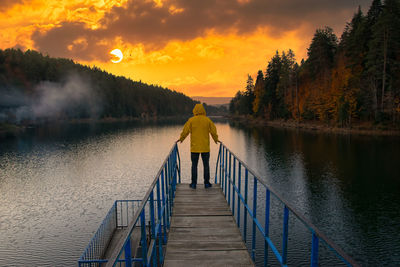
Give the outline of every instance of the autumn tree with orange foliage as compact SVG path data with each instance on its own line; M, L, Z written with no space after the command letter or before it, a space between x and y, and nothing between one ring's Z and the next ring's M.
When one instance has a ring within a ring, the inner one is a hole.
M300 67L296 62L294 53L290 50L281 54L277 51L268 63L265 73L259 71L255 85L253 106L247 114L254 113L253 116L268 119L287 119L323 121L345 127L351 126L354 121L390 124L396 127L400 126L400 0L374 0L366 16L359 8L343 32L339 41L331 28L327 27L316 30L308 50L308 58L301 61ZM232 100L231 113L238 113L234 106L240 107L240 101L249 101L239 93Z

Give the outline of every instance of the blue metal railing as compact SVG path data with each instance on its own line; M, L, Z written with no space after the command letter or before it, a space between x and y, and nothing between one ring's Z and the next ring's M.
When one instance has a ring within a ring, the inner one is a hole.
M252 259L260 265L268 266L269 248L281 266L287 266L288 262L289 220L290 213L305 226L311 235L310 246L308 250L310 254L310 259L309 261L311 266L318 266L319 262L319 256L320 240L326 245L341 262L349 266L358 266L358 264L341 249L329 239L300 213L262 181L256 173L252 170L221 142L217 160L215 176L215 183L220 183L226 199L236 220L237 225L241 230L242 236L249 250ZM282 225L281 241L277 241L273 242L270 233L270 228L272 220ZM278 204L283 206L281 213L283 218L283 222L277 221L277 214L276 210L278 205L271 206L272 199L271 196L275 198ZM257 256L262 259L260 264L258 260ZM263 241L256 242L257 237ZM280 251L278 248L278 242L281 247ZM271 215L272 208L275 213Z
M135 212L138 208L142 200L116 200L103 220L98 229L92 238L81 256L78 261L78 265L81 267L93 266L97 266L103 263L108 261L104 259L104 254L114 234L117 229L121 229L128 226L128 224L132 222Z
M134 215L132 216L132 220L128 220L125 231L121 238L117 241L115 247L111 253L109 258L103 261L104 266L121 266L132 267L134 262L141 262L143 266L158 265L162 265L164 258L164 246L167 241L167 233L169 229L173 203L176 189L176 184L181 182L180 159L178 148L176 143L175 143L156 176L154 180ZM140 235L139 239L141 255L132 255L132 246L131 242L133 235ZM134 232L135 228L139 230Z

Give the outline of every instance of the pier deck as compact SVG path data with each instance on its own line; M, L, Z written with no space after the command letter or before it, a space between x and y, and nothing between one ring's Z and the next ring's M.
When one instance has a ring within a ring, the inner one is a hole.
M196 190L191 189L188 184L178 184L175 197L172 217L164 264L165 267L181 266L254 266L231 212L219 185L213 184L212 188L205 189L201 183Z

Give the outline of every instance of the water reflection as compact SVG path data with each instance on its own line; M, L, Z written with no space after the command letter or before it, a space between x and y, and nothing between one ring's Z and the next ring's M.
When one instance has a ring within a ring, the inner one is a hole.
M255 159L260 156L260 150L253 151L255 157L247 163L254 169L277 191L286 199L295 206L318 227L358 261L367 265L392 265L396 262L400 262L400 231L399 227L400 217L398 211L400 207L400 169L398 165L400 146L400 139L396 137L374 137L368 136L324 134L272 128L260 128L256 129L246 129L247 135L247 147L263 147L263 157ZM390 248L393 253L387 254L386 248ZM239 124L232 127L243 128Z
M142 198L164 158L179 135L184 121L159 124L134 122L93 124L68 124L30 129L23 136L0 143L0 266L75 266L77 259L115 199ZM399 138L320 134L262 127L249 129L238 124L216 123L220 138L238 157L242 159L273 188L358 261L364 265L392 265L400 261L400 213L400 169L398 165L400 146ZM187 139L179 148L181 156L183 182L190 182L189 143ZM306 244L309 237L299 230L289 245ZM211 144L211 178L214 174L218 146ZM270 232L277 235L281 230L275 228ZM198 177L202 177L201 169Z
M163 126L135 124L115 124L94 125L74 124L51 128L47 127L36 128L16 139L11 139L1 143L0 164L0 266L75 266L78 258L106 213L116 199L141 199L180 131L180 125Z

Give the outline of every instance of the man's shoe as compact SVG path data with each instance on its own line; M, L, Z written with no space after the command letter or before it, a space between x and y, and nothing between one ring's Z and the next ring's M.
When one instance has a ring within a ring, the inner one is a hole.
M191 183L189 186L190 188L195 189L196 189L196 184Z
M212 187L212 184L211 183L208 183L204 184L205 189L206 188L208 188Z

